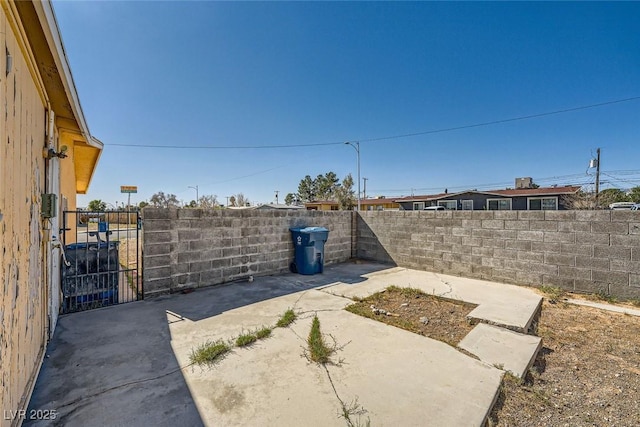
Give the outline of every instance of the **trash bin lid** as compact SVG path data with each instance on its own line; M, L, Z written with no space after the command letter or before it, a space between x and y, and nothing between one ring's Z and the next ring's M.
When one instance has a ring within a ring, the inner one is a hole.
M293 227L289 229L292 231L304 233L323 232L329 232L328 228L322 227Z
M98 242L82 242L70 244L65 246L65 250L77 250L90 249L94 249L98 248ZM100 241L99 248L101 249L109 247L110 248L115 246L120 242L115 241L107 243L108 242Z

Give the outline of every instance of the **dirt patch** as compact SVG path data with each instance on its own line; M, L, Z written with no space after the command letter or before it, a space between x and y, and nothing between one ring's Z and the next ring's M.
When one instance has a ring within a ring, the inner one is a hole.
M621 314L566 303L561 300L553 304L545 297L537 335L543 338L543 346L532 368L523 381L506 374L499 396L488 421L488 426L640 426L640 317ZM474 327L466 321L466 315L473 309L473 305L426 295L416 290L392 288L347 307L349 311L435 339L455 346ZM370 306L387 311L393 315L375 314ZM428 324L421 323L420 318L428 318Z
M455 300L451 300L427 294L415 289L391 287L386 290L372 295L347 307L347 310L355 314L381 321L388 324L456 346L462 338L468 334L474 326L465 318L477 305Z
M497 403L491 415L489 426L640 426L640 318L561 302L552 305L545 299L537 335L543 337L543 346L532 369L523 383L512 377L506 377Z
M124 269L131 270L136 270L140 266L141 262L142 244L141 239L137 239L135 238L124 238L119 241L119 246L118 251L120 264Z

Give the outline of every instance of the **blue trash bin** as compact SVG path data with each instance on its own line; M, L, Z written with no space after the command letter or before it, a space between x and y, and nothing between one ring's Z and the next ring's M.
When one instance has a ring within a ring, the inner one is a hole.
M328 238L329 229L322 227L290 227L293 241L295 253L295 260L290 266L290 270L304 275L311 275L323 272L324 256L324 245Z
M65 313L84 310L88 308L118 304L119 282L118 278L119 270L118 242L87 242L70 244L65 247L66 259L70 265L63 264L62 275L63 309Z

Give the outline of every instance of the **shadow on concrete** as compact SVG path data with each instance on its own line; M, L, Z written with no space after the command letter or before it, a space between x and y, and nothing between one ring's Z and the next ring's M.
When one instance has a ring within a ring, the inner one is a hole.
M191 293L169 295L147 300L61 316L54 336L47 349L47 355L40 371L28 410L55 410L57 415L56 421L26 420L25 425L101 426L108 425L147 426L183 425L200 427L203 423L172 349L169 322L180 321L180 316L197 321L237 308L284 295L337 283L356 284L367 280L366 274L387 269L389 265L370 263L350 262L326 267L323 274L308 276L289 274L256 278L252 283L238 282L198 289Z
M165 311L157 304L142 301L60 316L53 339L49 345L29 406L29 410L54 410L57 414L55 422L28 420L25 425L101 426L108 425L142 426L147 425L178 425L201 426L203 423L181 371L171 346L171 338Z
M246 281L233 282L197 289L187 294L177 294L162 296L151 300L165 306L170 312L194 321L198 321L233 309L297 292L322 287L336 283L355 284L363 282L368 279L363 275L391 268L391 265L368 262L354 261L326 266L323 274L310 275L308 276L290 273L279 275L255 277L254 281L250 283Z

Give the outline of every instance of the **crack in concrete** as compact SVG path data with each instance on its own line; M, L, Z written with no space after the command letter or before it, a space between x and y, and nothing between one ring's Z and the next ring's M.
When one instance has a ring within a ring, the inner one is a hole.
M432 274L442 283L446 286L448 287L448 291L444 292L440 294L437 294L438 297L443 297L446 295L452 294L453 292L452 285L448 282L442 279L438 274L434 273Z
M85 395L63 404L57 407L57 409L65 408L99 396L118 389L151 381L153 381L164 378L170 375L174 374L194 365L194 363L189 363L189 364L178 368L166 373L153 377L136 380L110 387L99 391L89 395ZM74 412L83 407L83 405L79 405L59 418L60 422L74 413Z

